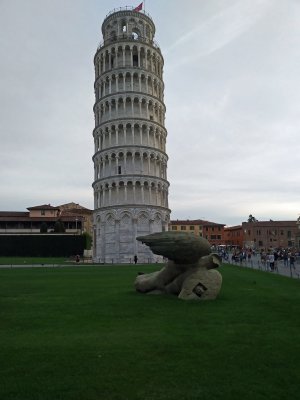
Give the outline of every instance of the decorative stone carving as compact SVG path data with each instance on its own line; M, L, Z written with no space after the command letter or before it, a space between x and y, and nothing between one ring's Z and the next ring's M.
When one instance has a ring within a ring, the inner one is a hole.
M165 293L177 295L179 299L190 300L200 300L215 299L220 291L222 283L222 275L216 270L221 264L221 259L217 253L211 253L211 246L207 240L188 233L166 232L161 232L143 236L137 237L138 240L150 247L153 253L167 257L169 260L165 266L159 271L147 274L139 274L135 281L135 287L138 292L155 294L160 293Z

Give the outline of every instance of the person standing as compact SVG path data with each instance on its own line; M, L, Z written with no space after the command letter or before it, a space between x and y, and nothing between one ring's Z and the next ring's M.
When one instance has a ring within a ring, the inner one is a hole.
M137 264L138 258L136 254L134 257L134 263Z
M283 256L284 266L287 267L288 267L288 255L287 250L285 250Z
M291 268L295 269L295 257L294 253L291 253L290 256L290 268Z
M274 271L275 259L274 254L272 253L270 253L268 257L269 259L269 264L271 273L272 272Z

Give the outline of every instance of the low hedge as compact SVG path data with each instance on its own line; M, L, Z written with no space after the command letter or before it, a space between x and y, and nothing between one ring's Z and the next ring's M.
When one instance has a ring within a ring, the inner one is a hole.
M49 235L6 235L0 236L0 256L15 256L38 257L68 257L77 254L82 255L85 247L86 239L84 236L74 235L58 235L53 234Z

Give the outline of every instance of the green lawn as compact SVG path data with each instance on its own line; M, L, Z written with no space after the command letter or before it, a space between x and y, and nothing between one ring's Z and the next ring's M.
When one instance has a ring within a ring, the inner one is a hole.
M297 399L299 394L300 358L300 281L259 271L225 265L220 270L223 276L223 288L218 300L206 302L191 302L179 301L176 297L147 295L136 293L132 287L137 271L153 271L157 266L85 266L74 268L0 269L0 399L7 400L173 400L224 400Z
M47 264L51 265L56 264L70 264L70 262L74 262L74 259L62 257L0 257L0 265L34 265Z

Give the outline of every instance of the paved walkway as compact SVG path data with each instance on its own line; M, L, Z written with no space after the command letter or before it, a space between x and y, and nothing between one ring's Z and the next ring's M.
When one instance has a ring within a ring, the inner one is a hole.
M271 271L267 263L262 263L259 255L252 256L250 261L246 260L241 263L240 261L236 262L231 260L231 255L229 255L229 260L227 261L223 260L224 263L228 262L229 263L243 267L251 268L260 270L289 277L300 279L300 262L299 258L295 263L295 268L288 266L284 266L284 262L283 260L275 262L275 267L274 271Z
M229 260L223 260L223 263L229 263L233 265L237 265L243 267L256 269L293 278L300 279L300 261L299 257L295 263L295 268L289 266L285 268L283 260L277 262L274 271L271 271L266 262L264 265L261 261L260 255L256 255L252 257L250 261L246 260L241 263L240 261L236 262L231 260L231 253L229 256ZM11 265L0 265L0 268L51 268L74 267L79 267L88 265L93 266L97 266L100 264L86 264L80 263L78 264L67 265L65 264L33 264Z

